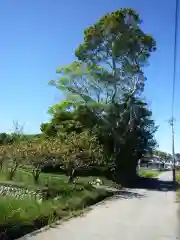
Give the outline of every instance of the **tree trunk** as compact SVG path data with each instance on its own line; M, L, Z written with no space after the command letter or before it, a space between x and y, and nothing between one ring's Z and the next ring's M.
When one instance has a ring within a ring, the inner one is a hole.
M14 176L15 172L10 170L8 177L8 180L12 180Z
M17 163L15 166L11 168L9 172L8 179L11 180L14 178L16 170L17 170L17 165L18 167Z
M2 171L3 167L3 162L0 162L0 171Z
M34 182L36 184L40 183L39 182L40 170L36 169L37 170L33 170L33 174Z
M69 176L68 183L73 183L75 175L75 169L69 169L68 178Z
M116 181L124 186L130 186L136 184L136 181L138 176L137 171L137 161L131 157L130 159L126 158L126 159L117 160L116 167Z

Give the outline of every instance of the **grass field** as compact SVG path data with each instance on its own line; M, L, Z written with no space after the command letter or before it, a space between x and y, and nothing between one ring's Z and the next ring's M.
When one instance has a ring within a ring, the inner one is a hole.
M159 171L155 170L139 169L138 173L139 175L139 176L152 178L159 177L157 176L161 173Z
M14 239L34 230L68 216L72 216L86 207L100 201L109 196L114 194L104 189L96 189L88 182L93 180L95 177L81 177L77 179L75 184L69 184L66 175L44 174L43 172L40 176L40 180L38 185L34 184L31 172L20 168L12 181L6 181L6 172L2 171L0 174L0 184L3 185L23 188L30 190L41 192L44 189L45 185L49 194L50 192L50 196L47 200L37 201L37 199L29 197L28 195L21 199L17 198L14 196L9 196L1 195L0 200L0 240L3 233L10 239ZM105 185L110 184L108 180Z

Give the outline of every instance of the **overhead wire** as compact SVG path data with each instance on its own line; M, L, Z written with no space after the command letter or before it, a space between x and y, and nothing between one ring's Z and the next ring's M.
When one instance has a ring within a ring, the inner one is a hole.
M174 110L175 94L175 88L176 78L177 58L177 46L178 30L178 26L179 10L179 0L176 0L175 18L175 30L174 35L175 33L174 38L174 49L173 66L173 80L172 97L172 118L174 118Z
M175 23L174 40L174 45L173 68L173 75L172 92L172 101L171 112L172 110L171 116L170 123L172 130L172 149L173 163L173 167L172 171L173 175L173 181L175 184L176 180L176 164L175 151L175 147L174 130L174 114L175 96L176 77L177 59L177 44L178 32L178 28L179 10L179 0L176 0L175 5Z

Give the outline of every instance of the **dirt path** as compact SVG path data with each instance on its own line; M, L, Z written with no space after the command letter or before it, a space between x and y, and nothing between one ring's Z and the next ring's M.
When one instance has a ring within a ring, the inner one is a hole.
M175 192L170 190L166 190L165 187L160 190L147 190L143 189L125 190L123 191L112 200L106 201L106 202L95 207L84 216L78 217L65 222L61 225L33 236L21 238L21 239L36 240L57 240L61 239L66 240L142 240L180 239L178 235L177 226L177 203L175 203ZM160 180L167 181L171 180L171 172L161 174Z

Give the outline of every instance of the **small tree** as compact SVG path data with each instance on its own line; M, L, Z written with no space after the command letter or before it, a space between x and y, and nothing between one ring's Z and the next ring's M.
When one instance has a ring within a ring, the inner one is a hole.
M32 142L28 142L25 147L26 149L26 162L32 167L32 171L33 177L35 184L38 184L41 171L43 166L50 162L52 162L54 158L53 151L52 152L53 148L52 146L53 142L52 139L42 139L44 140L40 140Z
M10 136L6 133L0 133L0 145L3 145L7 143L8 142L8 138Z
M12 141L11 140L11 145L7 145L5 146L6 150L5 157L6 159L7 157L8 180L12 180L15 174L18 167L22 162L25 157L24 147L21 142L21 138L23 134L23 127L16 121L14 121L13 124L13 132L10 136Z
M16 143L21 141L23 137L23 126L18 123L20 122L16 121L13 121L13 124L12 133L8 135L8 143Z
M33 168L32 172L35 185L36 184L40 183L39 182L39 179L42 167L44 166L44 158L41 156L38 157L33 159L31 159L31 164Z
M4 146L0 146L0 172L2 170L4 162L5 162L6 158L6 153L7 155L6 148Z
M25 154L24 150L23 145L19 143L19 144L14 143L14 144L6 146L7 149L6 150L7 165L8 173L8 179L11 180L12 180L15 175L17 169L19 165L23 163L23 161L25 158Z
M103 149L101 145L99 143L96 136L92 135L89 131L85 131L79 134L73 132L67 135L63 142L63 146L61 148L61 152L63 160L63 164L64 168L68 170L68 172L69 182L73 182L75 174L75 171L79 168L83 167L87 167L94 164L99 165L101 165L105 160L104 156L103 155Z
M41 152L41 145L37 142L27 142L25 146L26 156L26 163L32 167L32 173L34 181L37 185L38 182L41 170L40 168L42 159L40 156Z

